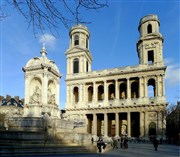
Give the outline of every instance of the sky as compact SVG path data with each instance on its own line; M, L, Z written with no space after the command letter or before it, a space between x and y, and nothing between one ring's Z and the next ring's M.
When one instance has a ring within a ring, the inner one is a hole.
M163 56L165 64L167 67L165 77L165 90L167 103L172 104L176 104L179 99L180 102L180 23L180 4L179 0L133 0L108 0L108 7L102 9L98 11L85 11L80 14L86 21L90 21L91 23L86 25L90 32L90 49L93 59L92 66L92 70L100 70L125 66L134 66L139 64L136 48L136 44L139 37L138 27L140 18L149 14L157 14L160 21L160 33L164 36L163 51ZM41 31L38 31L36 35L32 32L32 26L28 27L28 24L24 17L17 12L14 8L8 5L1 7L7 12L9 16L0 21L0 95L4 96L11 95L12 97L17 96L24 98L25 87L24 76L22 69L31 58L41 56L40 51L42 47L42 43L46 43L47 56L50 60L54 60L62 75L60 82L60 109L64 109L66 100L66 86L65 82L66 70L66 58L65 53L69 45L69 30L61 25L58 31L58 36L53 35L49 30L44 30L44 36ZM1 6L4 2L1 0Z

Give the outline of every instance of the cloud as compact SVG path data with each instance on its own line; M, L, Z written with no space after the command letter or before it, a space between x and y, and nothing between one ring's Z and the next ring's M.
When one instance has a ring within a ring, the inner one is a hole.
M174 86L179 85L180 81L180 68L179 64L172 63L172 60L168 59L165 59L165 63L167 66L167 68L165 77L167 84L167 85L172 86Z
M47 45L45 46L53 49L55 48L56 40L56 39L53 35L47 33L43 34L41 37L40 35L39 42L43 44L44 43Z

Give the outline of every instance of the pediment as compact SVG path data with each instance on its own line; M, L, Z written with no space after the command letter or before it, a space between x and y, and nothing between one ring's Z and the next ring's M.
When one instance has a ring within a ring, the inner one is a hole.
M86 52L90 52L88 50L83 48L78 47L74 47L72 48L67 50L66 53L67 54L72 53L83 52L81 51Z

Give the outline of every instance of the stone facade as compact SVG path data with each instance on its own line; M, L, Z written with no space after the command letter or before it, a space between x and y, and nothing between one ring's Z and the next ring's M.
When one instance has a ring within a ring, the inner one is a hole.
M58 68L54 62L55 61L49 60L46 56L47 53L45 47L44 45L41 51L42 57L35 57L29 60L26 65L27 66L23 67L23 71L25 72L25 97L24 116L27 117L42 117L43 114L47 113L53 117L60 117L59 102L59 95L60 81L61 75Z
M70 45L66 53L67 63L66 88L66 111L67 117L76 123L80 123L85 126L85 131L95 136L104 135L105 137L110 136L120 136L126 134L130 137L147 137L155 135L161 137L165 137L165 119L166 103L164 79L166 67L163 60L163 38L159 30L160 23L158 19L157 15L147 15L140 20L139 26L138 31L139 29L140 36L137 42L137 52L139 59L139 65L135 66L131 66L100 70L101 71L92 71L91 67L92 63L92 56L89 47L89 42L90 34L86 26L80 25L72 27L69 33L70 39Z

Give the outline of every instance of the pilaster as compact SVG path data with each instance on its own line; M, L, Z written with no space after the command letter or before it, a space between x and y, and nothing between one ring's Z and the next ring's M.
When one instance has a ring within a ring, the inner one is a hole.
M105 137L108 136L108 117L107 113L104 113L104 135Z
M128 133L127 132L129 138L130 136L131 138L131 112L127 112L127 118L128 130L127 129Z
M118 83L118 79L116 79L115 82L115 96L116 100L119 100L119 90Z
M97 136L97 115L95 114L93 114L93 134Z
M93 100L95 104L97 101L97 87L96 82L93 82Z
M119 136L119 113L117 111L115 114L115 124L116 124L115 128L115 132L116 136Z
M104 84L104 100L105 102L108 101L108 92L107 81L105 79Z
M130 99L131 98L130 94L131 94L130 81L128 77L127 79L127 98Z

